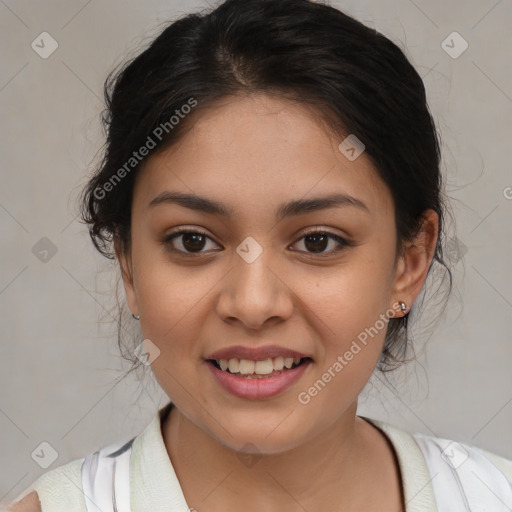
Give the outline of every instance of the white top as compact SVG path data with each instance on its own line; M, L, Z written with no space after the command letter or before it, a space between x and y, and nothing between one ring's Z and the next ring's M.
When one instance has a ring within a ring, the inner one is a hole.
M17 501L34 490L38 493L43 512L188 512L193 509L188 506L165 446L161 429L162 422L173 407L171 403L159 411L143 432L131 440L107 446L84 458L74 460L43 474L15 500ZM407 512L506 512L512 510L512 461L483 450L460 443L421 434L411 434L383 422L363 417L386 435L394 448L400 468Z

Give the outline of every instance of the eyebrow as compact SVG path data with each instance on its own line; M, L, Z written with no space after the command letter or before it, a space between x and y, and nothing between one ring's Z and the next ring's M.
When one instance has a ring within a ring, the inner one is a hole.
M335 207L355 207L369 213L370 211L366 204L359 199L347 194L341 194L336 194L308 199L303 199L293 200L279 206L276 211L276 219L279 220L289 217ZM233 217L236 212L233 208L214 200L192 194L168 191L164 191L154 198L149 204L150 208L163 204L177 204L183 207L208 214L216 215L228 218Z

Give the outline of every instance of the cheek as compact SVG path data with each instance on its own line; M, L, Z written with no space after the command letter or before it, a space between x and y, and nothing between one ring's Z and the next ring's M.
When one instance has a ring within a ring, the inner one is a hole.
M297 295L305 298L305 307L302 314L309 316L309 322L314 322L316 332L321 338L318 348L323 352L319 356L319 371L329 371L336 374L336 384L330 385L331 389L362 388L373 371L382 350L389 321L386 312L389 308L390 288L389 270L392 262L376 256L376 251L372 251L368 247L346 263L328 272L323 271L312 284L304 285ZM327 374L326 381L330 378Z
M199 273L199 267L185 267L177 265L166 259L165 255L161 249L156 247L153 242L153 249L147 249L151 244L146 244L146 249L134 251L133 258L137 299L141 319L140 323L143 336L150 339L162 349L178 349L180 344L172 343L173 340L186 340L193 337L192 321L195 317L197 325L197 313L200 309L201 302L206 299L208 292L213 285L213 277L206 273Z
M383 348L388 321L384 314L388 308L383 299L383 294L379 287L380 281L366 278L368 274L353 270L345 275L340 273L337 280L332 279L327 287L314 287L318 292L308 304L314 312L311 318L315 323L315 331L321 338L318 348L321 352L316 362L314 371L297 392L298 402L309 410L311 417L321 417L327 424L355 401L373 373ZM365 272L370 272L375 279L379 276L379 272L367 268Z
M344 263L327 271L323 269L313 278L309 282L297 283L297 293L318 316L325 324L325 328L330 328L332 336L343 339L357 335L359 331L374 324L381 313L385 313L389 306L391 287L390 270L392 266L391 262L377 257L368 250L361 250Z

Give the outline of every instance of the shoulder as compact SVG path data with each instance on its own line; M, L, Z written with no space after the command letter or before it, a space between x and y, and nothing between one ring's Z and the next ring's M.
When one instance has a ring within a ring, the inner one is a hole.
M443 501L451 505L451 510L462 510L465 502L469 504L471 510L481 509L484 503L488 510L511 510L512 500L512 461L481 448L457 441L415 433L413 437L422 450L432 477L432 485L436 496Z
M41 512L41 504L38 495L36 491L32 491L32 492L20 501L7 506L7 508L4 507L0 512Z
M43 510L62 510L62 506L72 506L77 512L83 509L84 500L82 492L81 477L81 469L84 458L75 460L46 472L39 476L35 482L22 492L14 502L6 505L0 505L0 512L8 511L11 512L40 512Z
M503 473L511 485L512 487L512 460L503 457L487 450L480 448L472 447L477 450L487 459Z
M423 460L430 463L434 461L457 470L469 459L474 463L486 465L490 464L499 470L512 486L512 460L476 446L450 439L425 434L418 432L411 432L379 420L365 418L385 432L391 440L398 452L405 456L412 456L418 454L418 447L423 457L419 459L415 457L416 462Z
M43 473L11 503L0 503L0 512L46 511L87 512L86 500L83 489L85 484L91 486L96 474L100 461L102 468L111 470L114 459L119 462L121 456L124 460L122 465L118 463L116 470L125 469L128 463L128 474L132 463L137 468L143 456L145 445L152 442L152 447L159 448L158 440L161 436L160 425L160 416L156 415L152 422L138 435L129 439L106 445L85 457L74 460ZM131 445L135 446L135 454L132 458ZM162 452L168 455L161 440ZM105 483L101 481L103 488Z
M415 433L411 435L421 448L429 460L436 459L440 459L446 464L454 469L461 467L468 461L472 460L481 464L490 464L500 470L507 479L512 483L512 461L504 457L479 447L455 440L432 436L420 433Z
M412 502L418 503L425 508L424 503L436 501L448 505L447 510L483 510L482 503L486 504L488 510L499 511L512 509L512 460L473 445L417 432L413 433L381 421L370 419L372 423L381 429L389 438L394 446L398 458L403 480L405 492ZM468 503L473 507L468 509Z

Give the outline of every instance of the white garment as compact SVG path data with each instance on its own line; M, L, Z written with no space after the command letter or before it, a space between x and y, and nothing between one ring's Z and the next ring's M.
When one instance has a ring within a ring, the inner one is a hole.
M160 410L149 426L141 434L127 442L113 444L87 456L45 473L28 489L23 492L20 498L35 489L38 493L44 512L188 512L195 509L188 506L166 449L161 432L161 423L170 410L171 404ZM419 434L410 434L378 420L364 418L382 431L390 440L395 450L400 468L407 512L499 512L512 510L512 462L480 449L452 441Z
M413 436L422 451L428 465L437 506L438 512L508 512L512 511L512 486L503 473L487 459L482 451L475 447L471 447L465 444L415 433Z
M130 462L133 439L128 442L120 445L111 445L85 457L81 470L82 486L86 505L88 512L130 512Z

